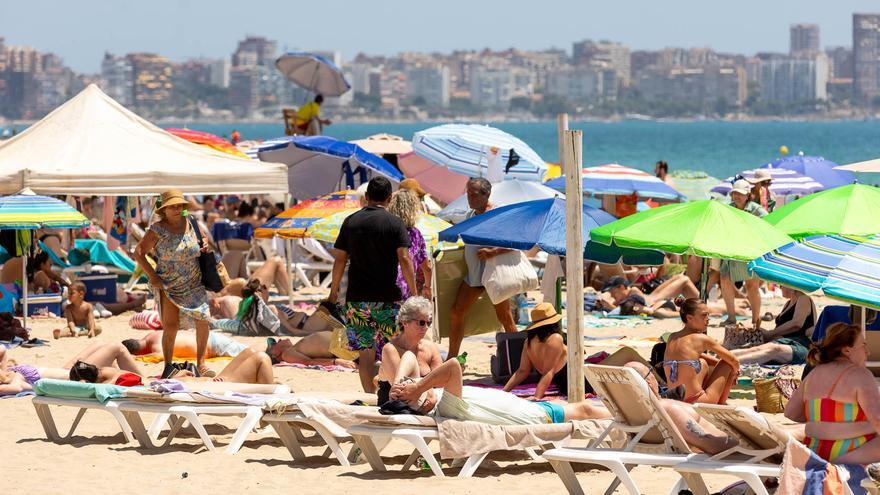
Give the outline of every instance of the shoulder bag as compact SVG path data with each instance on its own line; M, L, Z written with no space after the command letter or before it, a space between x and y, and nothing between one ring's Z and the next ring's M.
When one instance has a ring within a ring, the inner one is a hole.
M212 292L220 292L224 287L218 271L218 263L213 250L206 252L201 252L198 260L201 273L201 282L206 289ZM201 248L207 245L202 235L200 228L192 216L188 217L190 224L194 230Z

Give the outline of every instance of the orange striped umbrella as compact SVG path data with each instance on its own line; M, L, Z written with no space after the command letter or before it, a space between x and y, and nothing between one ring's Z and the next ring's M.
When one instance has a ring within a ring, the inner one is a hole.
M167 128L166 131L174 135L192 143L208 147L215 150L241 157L249 158L242 152L234 145L230 142L218 136L206 132L196 131L188 129L171 128Z
M302 202L280 213L259 227L255 229L255 238L270 238L274 236L285 238L301 238L305 236L306 229L315 222L331 215L348 210L360 208L360 202L356 191L350 190L343 190Z

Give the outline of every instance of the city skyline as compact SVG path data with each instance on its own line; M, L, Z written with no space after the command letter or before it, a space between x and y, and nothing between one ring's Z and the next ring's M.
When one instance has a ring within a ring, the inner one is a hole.
M707 47L726 53L788 52L790 24L817 23L821 31L821 47L852 45L851 13L877 11L876 2L857 0L827 4L804 5L797 1L761 2L749 0L733 4L712 5L710 13L702 2L683 0L671 5L640 1L638 7L610 5L567 5L563 2L543 2L540 9L526 2L483 2L476 5L459 0L448 0L442 9L420 15L410 4L396 0L387 1L377 6L345 1L345 14L326 21L316 7L279 5L263 1L248 2L248 10L235 10L242 4L225 0L210 2L186 1L173 3L173 11L158 9L156 3L145 5L95 0L70 3L46 0L26 3L0 4L0 34L10 44L32 46L41 51L57 53L74 71L97 74L104 53L153 52L178 62L193 58L227 58L238 40L250 33L278 40L279 50L299 49L338 50L346 61L361 52L372 55L391 55L402 52L449 52L456 50L506 49L511 47L528 50L555 48L570 51L572 42L586 38L613 40L627 45L634 50L673 47ZM308 21L296 23L298 15ZM498 15L497 22L488 22Z

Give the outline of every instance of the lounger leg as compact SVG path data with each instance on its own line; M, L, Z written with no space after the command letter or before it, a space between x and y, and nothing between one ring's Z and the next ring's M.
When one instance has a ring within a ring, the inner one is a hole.
M183 410L175 413L189 421L190 425L194 428L206 447L210 451L215 451L215 447L209 435L195 413L190 410ZM237 431L236 436L239 435Z
M371 437L367 435L363 435L353 434L352 436L356 444L366 458L370 465L372 470L378 472L385 472L387 470Z
M78 426L80 422L86 411L86 408L80 408L67 434L64 438L66 439L70 439Z
M224 453L232 455L239 451L246 439L258 424L262 416L262 409L255 407L248 410L243 421L234 435L232 440L225 450Z
M134 411L120 411L131 428L132 434L142 448L151 450L156 448L154 443L143 423L143 422L138 412Z
M570 495L584 495L584 492L569 462L549 459L549 462L566 488Z
M134 442L134 438L130 427L122 414L119 410L115 403L107 403L106 409L116 420L120 427L123 433L126 443Z
M543 461L544 459L537 453L533 447L526 447L524 450L531 460L536 461Z
M462 478L466 478L471 477L487 456L489 452L484 452L484 453L473 455L468 457L464 465L458 475L458 477Z
M434 474L439 477L445 477L441 467L430 448L425 440L425 438L420 435L414 434L413 435L405 434L400 436L400 438L407 440L417 449L428 464Z
M749 473L744 473L740 475L740 476L748 485L756 495L769 495L768 491L759 476Z
M679 474L687 485L687 489L694 495L709 495L710 492L701 475L697 473L687 473L679 472ZM760 495L760 492L755 491L756 494ZM766 489L763 494L767 495ZM758 479L758 483L760 484L760 479Z
M43 404L33 403L34 406L39 419L48 439L53 442L60 443L62 439L60 437L53 417L50 409L47 404Z
M420 454L418 450L414 448L412 452L405 461L401 470L406 471L410 469L416 462Z
M288 422L282 422L274 421L270 423L278 435L285 447L287 448L294 460L300 460L305 458L305 455L300 445L297 435L294 430Z
M311 424L311 425L326 444L328 448L334 455L342 466L348 467L351 464L333 434L323 426L316 422Z
M624 485L631 495L640 495L641 493L629 473L633 466L627 466L617 463L609 463L605 465L617 476L616 481ZM606 495L611 492L606 491Z
M166 423L170 426L172 426L171 415L163 413L159 414L155 417L148 430L150 437L154 439L158 439L162 429Z

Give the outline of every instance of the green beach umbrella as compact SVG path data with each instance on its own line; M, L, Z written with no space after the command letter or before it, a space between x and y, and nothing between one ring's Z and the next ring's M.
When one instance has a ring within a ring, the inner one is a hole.
M592 242L622 248L651 249L677 254L690 254L703 257L749 261L794 240L760 218L717 201L703 200L684 203L667 205L637 213L592 230L589 235Z
M867 236L880 233L880 189L862 184L851 184L814 193L780 207L766 217L766 221L774 225L781 231L795 238L801 238L816 235L844 235Z

